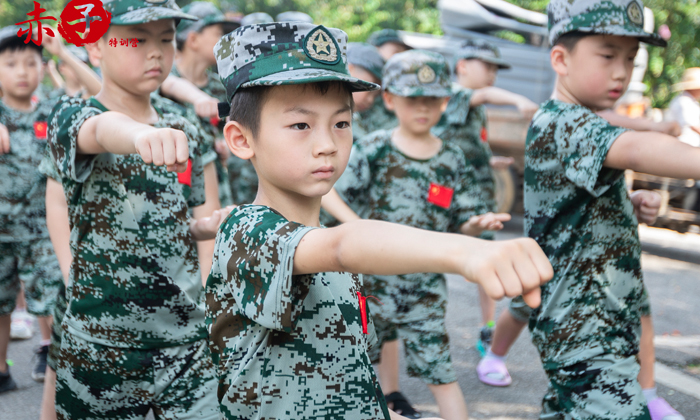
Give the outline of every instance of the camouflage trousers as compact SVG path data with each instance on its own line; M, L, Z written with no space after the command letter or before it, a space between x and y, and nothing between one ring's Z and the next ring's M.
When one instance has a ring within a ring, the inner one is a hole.
M20 282L24 284L25 295L27 303L27 311L34 315L42 317L51 315L59 288L63 281L58 261L54 253L52 244L48 238L44 238L35 240L22 242L0 242L0 316L7 315L14 311L16 299L21 287Z
M651 420L641 387L637 380L639 365L635 356L627 357L609 354L604 354L595 358L557 369L545 371L550 381L548 391L543 399L540 420Z
M62 282L57 293L56 301L53 313L53 321L51 335L51 342L47 359L47 363L55 372L57 368L58 355L59 355L62 338L62 330L61 325L66 312L68 305L65 286Z
M111 347L88 342L69 333L64 330L57 362L56 403L57 416L58 420L107 419L144 419L149 410L153 410L156 419L219 419L217 398L215 369L205 340L174 347L151 349L135 349Z
M446 330L444 317L438 317L401 324L395 324L376 315L376 310L372 314L378 341L368 352L372 363L380 363L381 349L385 343L401 338L404 347L404 353L407 364L407 372L409 376L421 378L424 382L432 385L447 384L457 380L452 364L449 348L449 337Z

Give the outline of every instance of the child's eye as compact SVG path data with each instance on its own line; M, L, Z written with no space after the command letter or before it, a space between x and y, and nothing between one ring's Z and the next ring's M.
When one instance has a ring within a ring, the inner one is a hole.
M349 122L345 121L341 121L336 124L336 128L343 129L349 128L351 126Z
M602 57L608 60L615 58L613 57L615 56L611 55L602 54Z
M290 126L290 128L294 129L295 130L305 130L311 127L306 123L298 123Z
M139 44L147 42L146 41L146 39L137 39L137 43Z
M163 39L162 42L167 43L171 43L172 41L172 39Z

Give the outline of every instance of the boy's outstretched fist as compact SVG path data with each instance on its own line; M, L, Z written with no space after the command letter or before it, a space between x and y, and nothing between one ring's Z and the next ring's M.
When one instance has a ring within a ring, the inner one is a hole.
M233 209L234 209L238 206L232 205L214 211L210 216L197 219L192 219L190 222L190 231L194 239L198 241L203 241L213 239L215 238L219 227Z
M152 163L159 166L165 165L168 171L183 172L187 169L187 165L189 157L188 141L184 132L180 130L169 128L158 128L150 127L144 129L137 133L134 139L134 147L145 163Z
M9 133L5 125L1 124L0 125L0 155L9 153L10 151L10 142Z
M640 190L633 192L630 196L631 200L634 207L634 211L639 223L644 223L650 225L654 223L656 219L661 206L661 196L656 192L645 190Z
M475 251L473 247L470 256L464 260L462 275L468 280L481 285L488 296L494 299L500 299L505 296L512 297L522 295L526 304L533 308L539 307L541 301L540 286L553 278L553 269L547 257L538 244L532 238L520 238L515 240L501 241L484 241Z

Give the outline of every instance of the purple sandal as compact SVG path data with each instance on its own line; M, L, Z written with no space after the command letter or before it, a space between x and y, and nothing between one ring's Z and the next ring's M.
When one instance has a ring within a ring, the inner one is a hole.
M496 387L502 387L509 386L512 382L512 378L511 378L504 362L490 357L484 357L479 363L476 370L480 381L485 384Z

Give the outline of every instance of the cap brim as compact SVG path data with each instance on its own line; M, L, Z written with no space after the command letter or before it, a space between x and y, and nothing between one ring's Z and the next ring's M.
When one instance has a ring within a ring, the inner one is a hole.
M498 58L492 57L474 57L479 59L482 61L493 64L498 66L499 69L509 69L513 66L504 60Z
M451 97L453 93L451 88L437 88L431 87L431 88L415 86L399 88L395 86L390 86L385 89L389 92L398 96L405 97Z
M634 28L624 26L616 25L605 28L607 30L602 30L599 28L578 28L577 31L599 35L610 35L636 38L641 42L654 46L665 47L667 46L667 41L662 38L657 34L648 32Z
M200 19L197 17L180 11L162 7L148 7L134 10L112 18L110 23L114 25L132 25L167 19L191 20L195 21Z
M337 81L349 84L351 92L369 91L373 91L381 89L379 85L356 78L334 71L314 68L310 69L301 68L303 69L290 70L272 74L249 82L244 83L239 87L244 88L256 86L270 86L281 85L304 84L328 81Z

